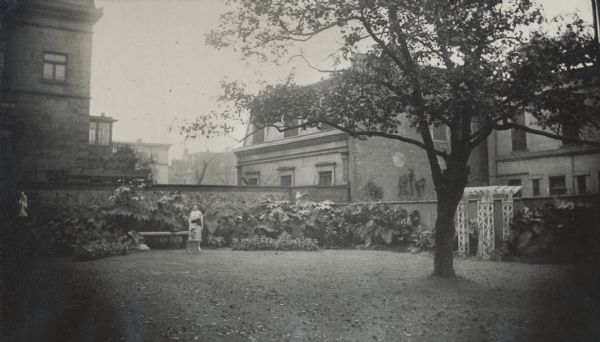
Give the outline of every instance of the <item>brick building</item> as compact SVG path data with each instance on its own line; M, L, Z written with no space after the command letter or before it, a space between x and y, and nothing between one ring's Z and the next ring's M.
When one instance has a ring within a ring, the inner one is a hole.
M169 184L195 184L218 185L237 185L236 166L236 158L233 152L223 152L219 153L209 152L201 152L189 153L186 148L181 159L172 159L169 171Z
M11 132L12 144L16 155L15 166L24 181L34 181L62 180L85 173L86 163L95 151L88 149L90 117L89 113L90 99L90 83L93 25L102 17L102 11L96 8L93 0L64 0L58 1L36 0L17 1L9 13L4 13L0 41L0 99L2 120Z

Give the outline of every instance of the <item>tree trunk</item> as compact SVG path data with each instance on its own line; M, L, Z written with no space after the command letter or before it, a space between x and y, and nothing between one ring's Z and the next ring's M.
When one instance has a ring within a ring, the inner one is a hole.
M454 235L455 234L454 219L455 211L462 196L462 190L460 197L453 194L449 194L442 196L438 193L437 215L434 234L435 243L434 264L434 268L433 275L441 277L451 277L455 276L453 265Z
M454 238L455 232L454 218L457 206L462 198L468 177L468 168L465 163L454 163L444 173L441 180L437 182L436 190L437 194L437 215L434 234L435 243L434 264L434 268L433 275L440 277L454 277L455 275L453 264Z

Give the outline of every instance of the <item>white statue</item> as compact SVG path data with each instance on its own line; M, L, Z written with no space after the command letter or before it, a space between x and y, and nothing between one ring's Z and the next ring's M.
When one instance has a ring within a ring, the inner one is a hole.
M18 205L19 203L19 217L26 217L28 216L27 211L28 205L27 200L28 202L26 194L23 192L21 192L20 195Z

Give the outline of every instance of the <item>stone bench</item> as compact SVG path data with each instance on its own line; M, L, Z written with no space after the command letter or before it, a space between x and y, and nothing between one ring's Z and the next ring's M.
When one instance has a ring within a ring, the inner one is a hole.
M151 232L137 232L143 237L146 244L151 248L185 248L187 240L189 236L189 231L153 231Z

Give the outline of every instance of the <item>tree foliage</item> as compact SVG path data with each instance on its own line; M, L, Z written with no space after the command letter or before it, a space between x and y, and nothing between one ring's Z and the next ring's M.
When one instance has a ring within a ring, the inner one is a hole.
M220 108L183 127L188 136L230 133L234 122L243 121L248 112L255 127L273 126L280 130L290 129L289 121L312 127L327 123L356 137L383 137L416 145L426 152L439 202L436 229L436 273L453 275L451 241L454 232L451 219L468 179L467 161L472 151L495 130L519 129L576 143L600 144L574 135L562 137L563 125L577 129L600 128L598 64L599 48L592 38L592 30L577 16L546 19L540 7L531 0L455 0L451 1L421 0L262 0L230 0L232 9L221 17L220 26L207 35L207 43L217 48L235 48L243 57L278 62L296 56L310 63L297 46L326 31L335 30L343 42L335 54L335 70L320 70L330 74L327 79L314 86L298 86L291 77L281 84L264 86L258 93L251 94L240 82L224 82ZM431 126L448 125L450 146L440 147L434 143L430 130ZM520 125L514 117L528 112L536 122ZM411 126L414 135L398 129L403 125Z

